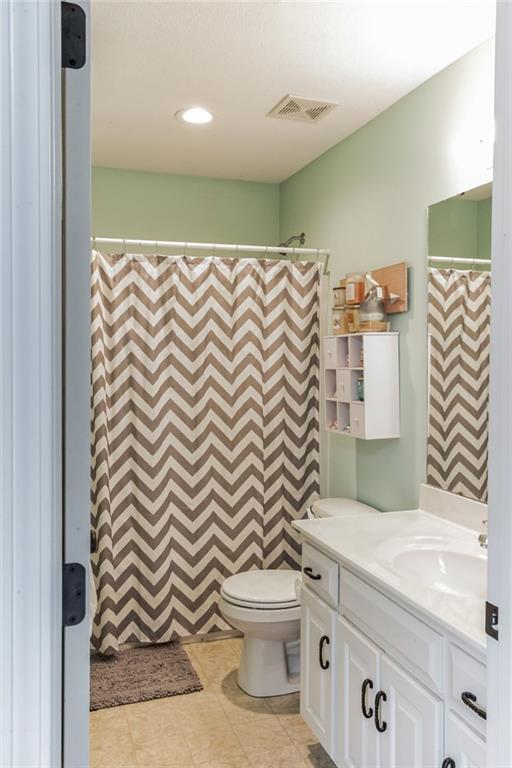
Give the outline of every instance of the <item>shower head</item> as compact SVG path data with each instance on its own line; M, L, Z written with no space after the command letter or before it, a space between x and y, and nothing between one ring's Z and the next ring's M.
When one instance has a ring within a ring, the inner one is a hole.
M282 247L289 247L296 241L298 241L300 247L304 246L306 238L305 234L303 231L302 233L289 237L287 240L279 244ZM280 255L285 256L285 253L281 253Z
M282 247L290 247L294 241L298 241L301 248L305 243L306 237L304 232L300 233L301 234L291 236L285 241L279 244Z

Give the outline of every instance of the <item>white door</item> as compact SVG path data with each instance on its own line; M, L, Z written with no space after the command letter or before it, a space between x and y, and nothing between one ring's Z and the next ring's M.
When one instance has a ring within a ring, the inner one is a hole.
M90 236L91 159L90 152L90 57L88 49L85 65L78 69L64 68L62 82L63 94L64 212L63 235L64 321L65 328L64 341L64 558L66 563L77 563L85 568L87 595L89 588L88 578L90 538ZM63 726L63 768L83 768L88 765L89 675L89 617L87 613L83 620L64 629ZM89 0L81 0L79 4L86 14L86 42L90 39Z
M489 518L488 601L499 607L499 638L487 637L487 739L488 765L493 768L509 768L512 764L512 591L512 560L510 556L512 547L512 412L510 405L510 395L512 384L512 356L510 352L510 286L512 279L512 240L510 223L512 219L512 114L511 103L512 81L512 4L508 2L497 2L495 107L496 135L494 155L493 203L492 210L492 291L491 314L491 357L489 407Z
M440 768L443 758L443 702L383 654L381 661L380 690L376 695L375 706L376 725L380 732L380 768Z
M336 718L333 724L335 735L335 756L337 764L352 768L373 768L378 764L377 760L379 735L375 725L375 697L379 689L379 671L380 651L376 646L343 618L338 618L336 625L336 644L335 689L337 699Z
M301 715L326 750L331 754L333 749L332 714L334 710L333 687L335 612L304 586L301 596Z
M443 768L485 768L486 764L486 745L482 738L479 736L454 713L450 712L447 719L445 746L445 758L442 764Z

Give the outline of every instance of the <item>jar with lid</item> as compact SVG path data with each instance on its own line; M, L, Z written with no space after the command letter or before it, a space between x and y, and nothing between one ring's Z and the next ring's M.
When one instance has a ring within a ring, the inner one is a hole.
M349 273L346 278L345 303L348 305L359 305L363 302L365 294L365 277L364 273Z

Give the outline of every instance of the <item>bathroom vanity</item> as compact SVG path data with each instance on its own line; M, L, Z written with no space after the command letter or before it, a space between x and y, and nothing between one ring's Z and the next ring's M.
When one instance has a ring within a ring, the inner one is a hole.
M357 768L405 766L409 768L485 768L486 646L484 627L486 580L486 556L478 541L478 532L427 512L415 511L326 520L310 520L294 523L303 540L301 608L301 715L338 766Z

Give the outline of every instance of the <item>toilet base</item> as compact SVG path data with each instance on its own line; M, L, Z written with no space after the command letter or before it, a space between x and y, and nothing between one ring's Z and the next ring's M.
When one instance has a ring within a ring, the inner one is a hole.
M245 635L238 673L238 685L247 694L254 697L267 697L283 695L298 692L300 688L299 676L288 679L285 646L284 640L268 640Z

